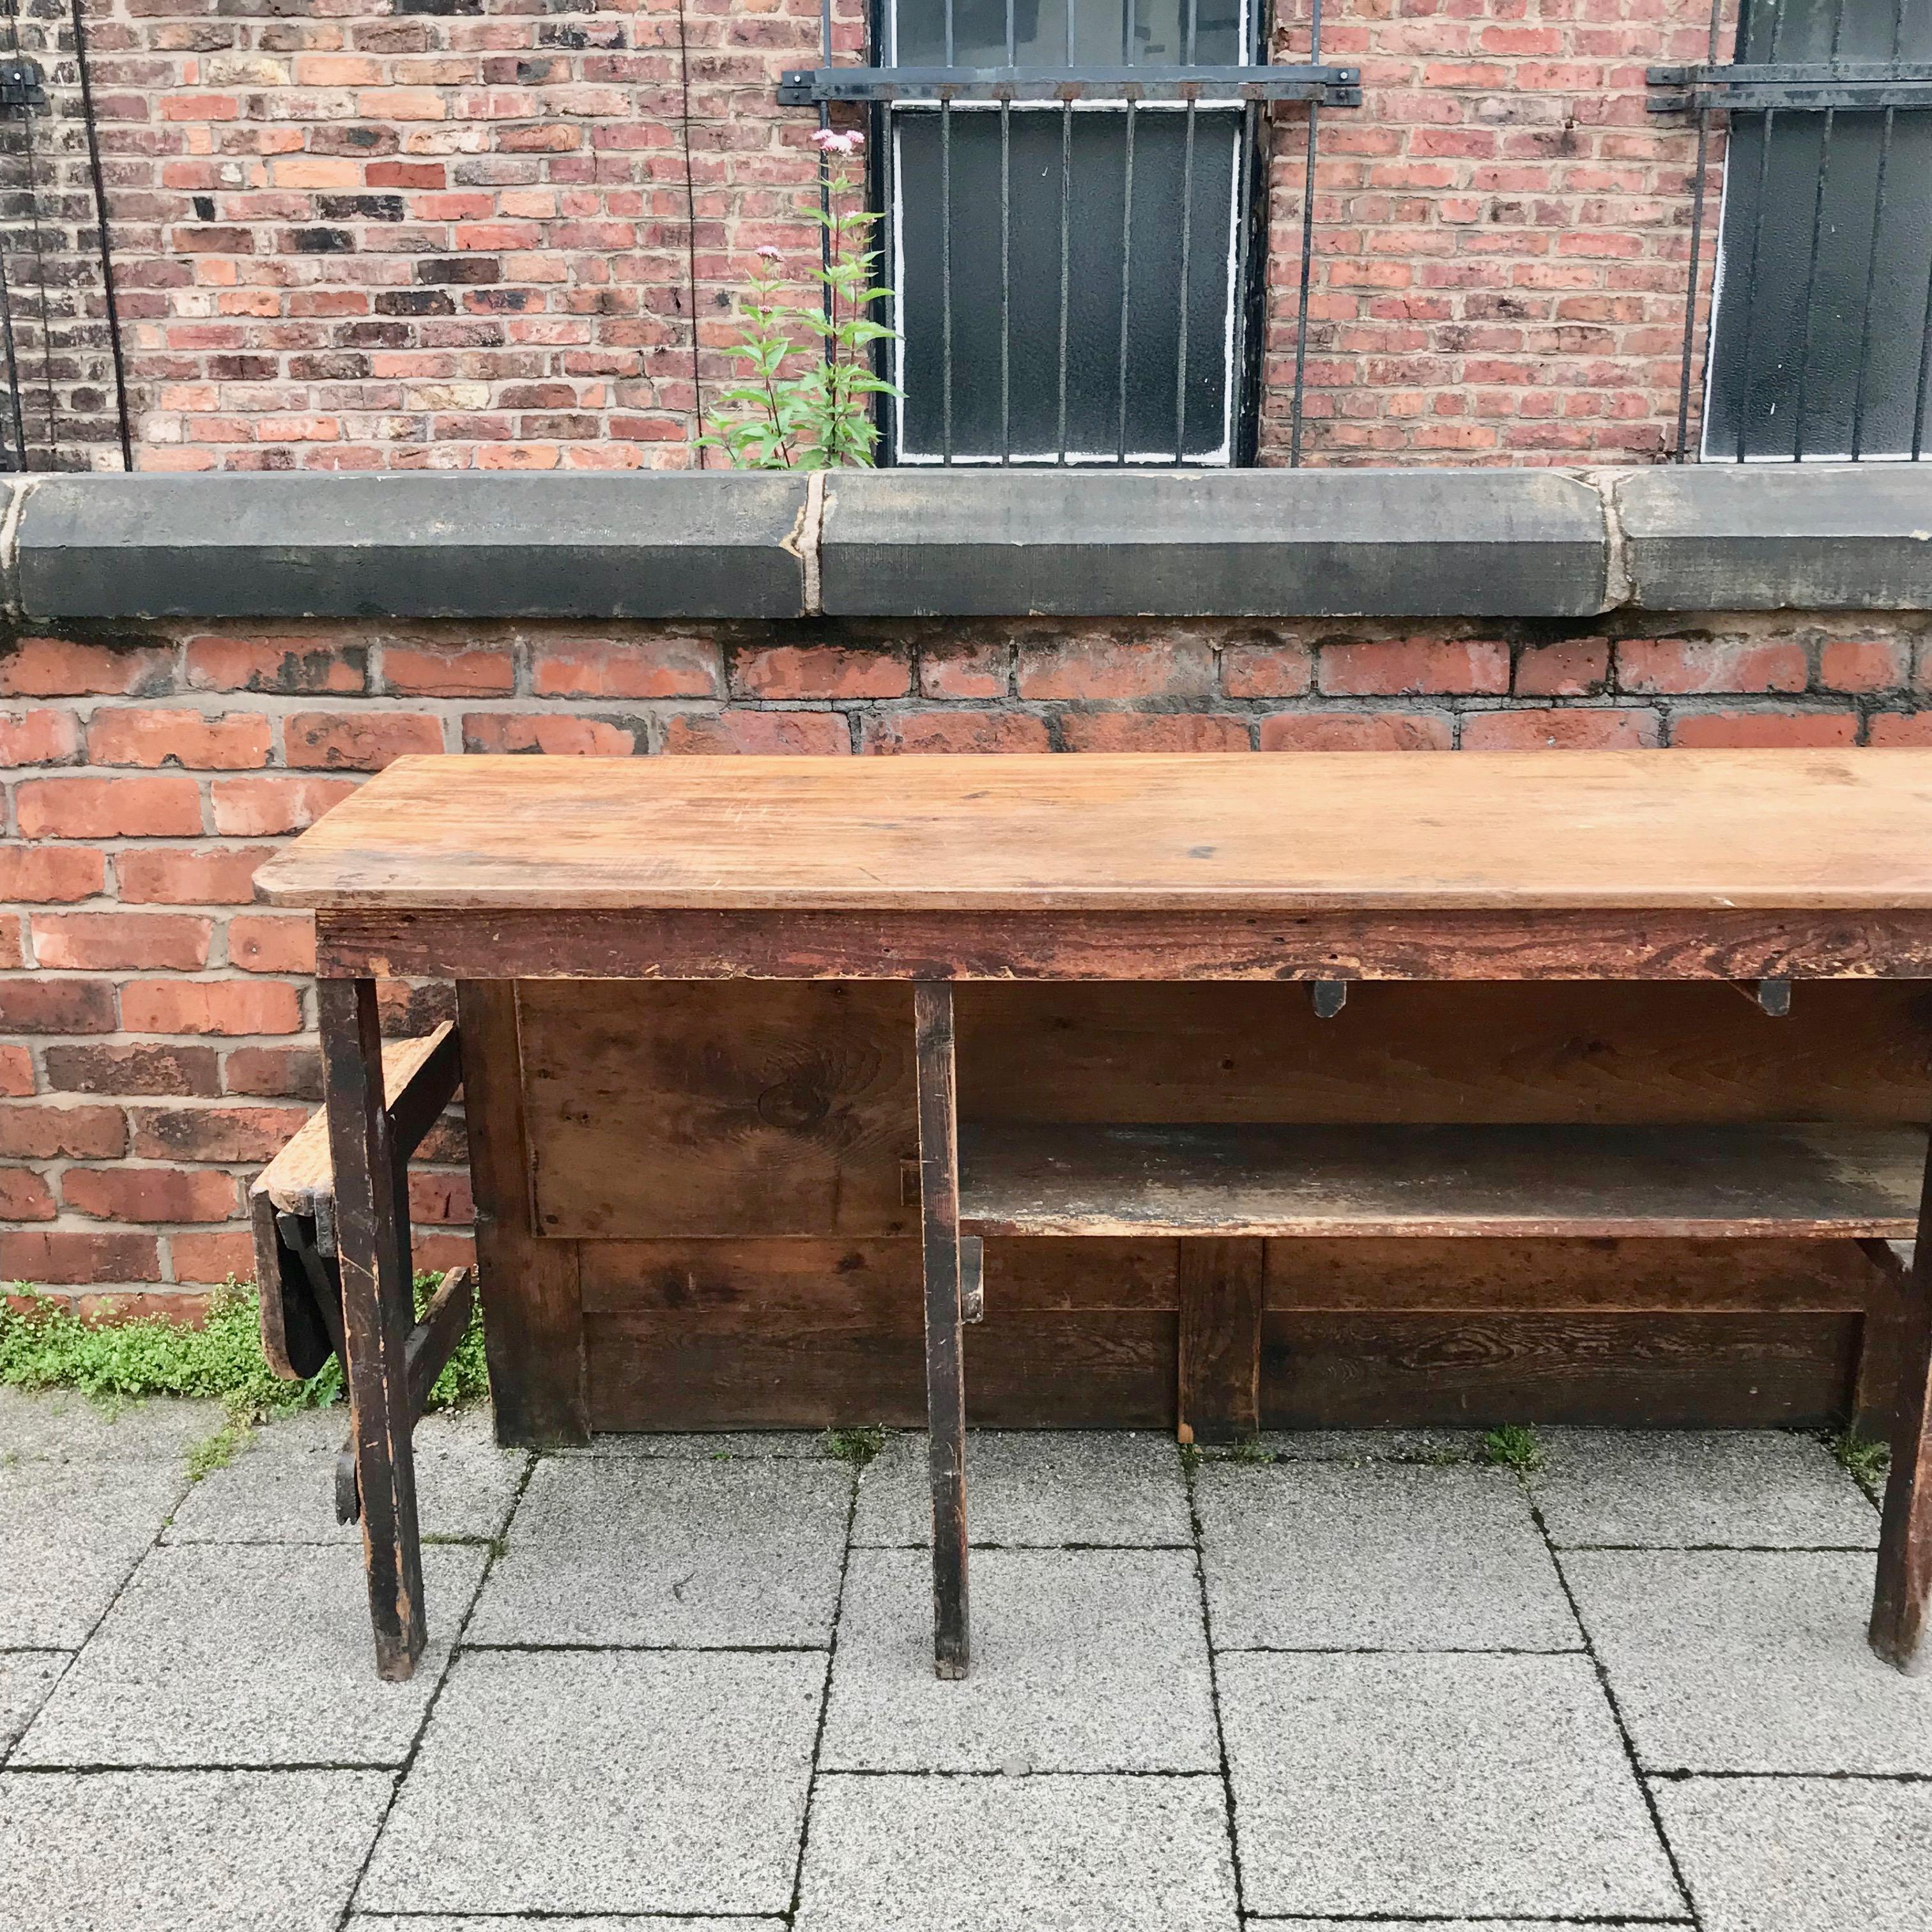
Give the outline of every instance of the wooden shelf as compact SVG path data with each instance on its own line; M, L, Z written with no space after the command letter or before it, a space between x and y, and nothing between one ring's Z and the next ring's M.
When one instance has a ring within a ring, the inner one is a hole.
M962 1135L961 1223L979 1234L1082 1236L1910 1238L1915 1232L1927 1138L1917 1130L1809 1124L1729 1126L1224 1126L1049 1124L968 1128Z

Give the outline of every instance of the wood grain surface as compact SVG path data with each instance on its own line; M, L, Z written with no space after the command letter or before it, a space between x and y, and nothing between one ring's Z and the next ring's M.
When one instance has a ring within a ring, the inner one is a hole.
M1009 755L994 759L746 758L565 760L473 756L403 758L343 802L257 874L257 890L274 903L317 908L856 909L1428 908L1932 908L1932 749L1413 754Z

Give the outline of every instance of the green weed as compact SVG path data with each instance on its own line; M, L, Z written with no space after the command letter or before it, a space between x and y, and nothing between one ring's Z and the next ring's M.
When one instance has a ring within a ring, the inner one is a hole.
M822 1449L826 1455L862 1469L876 1457L884 1446L886 1432L882 1425L868 1425L851 1429L827 1429L820 1438Z
M1520 1474L1531 1474L1542 1468L1543 1454L1532 1430L1519 1426L1505 1426L1490 1430L1484 1436L1477 1455L1482 1463L1511 1468Z

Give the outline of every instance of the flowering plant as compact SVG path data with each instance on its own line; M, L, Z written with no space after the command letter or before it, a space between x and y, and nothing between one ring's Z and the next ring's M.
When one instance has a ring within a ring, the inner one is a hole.
M897 333L872 318L870 310L894 292L872 283L878 252L867 246L876 215L851 202L856 182L844 166L864 145L860 133L820 128L812 138L828 170L824 194L806 204L804 211L827 237L823 261L806 273L823 292L817 306L800 306L780 300L788 280L780 250L760 246L741 313L746 326L740 342L728 352L748 365L742 380L723 392L719 402L736 414L716 416L698 446L722 448L737 467L806 470L871 465L878 436L869 398L902 392L871 372L869 345ZM785 374L785 365L806 344L794 338L795 330L818 338L821 351L800 374Z

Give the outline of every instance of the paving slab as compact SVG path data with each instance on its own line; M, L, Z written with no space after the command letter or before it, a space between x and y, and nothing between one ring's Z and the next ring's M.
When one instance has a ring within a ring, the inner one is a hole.
M1932 1871L1932 1786L1882 1781L1798 1779L1660 1780L1652 1786L1666 1828L1684 1870L1704 1932L1922 1932L1928 1922L1928 1882Z
M125 1461L94 1456L0 1462L0 1646L76 1648L87 1639L154 1540L188 1486L178 1455L163 1455L140 1454Z
M349 1932L788 1932L784 1920L774 1917L695 1918L685 1916L454 1916L437 1914L400 1916L356 1914L348 1921Z
M1192 1554L1175 1551L988 1551L976 1556L971 1567L972 1667L964 1680L941 1682L932 1672L931 1566L925 1552L854 1551L848 1574L820 1765L850 1770L1120 1772L1211 1771L1220 1766L1208 1660Z
M360 1544L360 1525L337 1523L334 1504L334 1465L348 1429L346 1408L339 1405L282 1419L250 1434L234 1462L209 1474L190 1490L164 1537L165 1543L278 1542ZM495 1444L489 1412L481 1407L424 1417L414 1432L419 1523L425 1536L487 1539L502 1533L530 1460L527 1451L502 1450Z
M466 1652L453 1667L356 1900L368 1912L778 1914L790 1906L826 1658L814 1653Z
M11 1747L24 1731L71 1660L69 1654L56 1652L0 1652L0 1762L4 1762Z
M158 1549L148 1558L17 1746L14 1765L164 1766L386 1765L400 1762L411 1748L482 1572L486 1552L470 1547L433 1546L424 1551L424 1591L432 1642L409 1683L385 1684L376 1676L360 1552L337 1547L197 1545Z
M218 1403L159 1398L109 1404L98 1403L70 1388L32 1391L0 1387L0 1465L15 1458L40 1461L178 1461L193 1444L222 1428L226 1418Z
M350 1772L286 1772L267 1774L206 1772L0 1774L0 1897L10 1932L334 1932L391 1795L389 1774Z
M854 1778L826 1775L816 1784L796 1932L1238 1932L1223 1793L1218 1777Z
M1375 1461L1412 1462L1434 1466L1474 1462L1484 1440L1480 1432L1440 1428L1268 1432L1258 1437L1258 1448L1282 1460L1360 1462Z
M824 1432L798 1431L728 1431L692 1433L616 1432L594 1434L588 1443L545 1452L564 1459L634 1456L662 1457L686 1460L729 1461L767 1457L824 1460L830 1455Z
M1248 1653L1222 1657L1218 1673L1246 1904L1251 1911L1280 1916L1676 1916L1684 1909L1592 1664L1577 1656L1294 1655Z
M1052 1546L1077 1544L1139 1546L1191 1546L1192 1533L1183 1469L1175 1444L1168 1437L1135 1433L975 1431L968 1437L967 1467L969 1534L975 1546ZM856 1545L930 1545L931 1496L927 1437L920 1433L893 1436L861 1477L853 1535Z
M1530 1484L1551 1537L1560 1546L1784 1547L1876 1547L1880 1518L1868 1498L1816 1438L1786 1432L1637 1432L1556 1430L1538 1432L1545 1466Z
M472 1642L631 1644L687 1646L814 1645L830 1642L850 1504L850 1472L838 1462L766 1459L726 1464L638 1458L542 1461L532 1475L468 1634Z
M1932 1679L1905 1677L1876 1659L1866 1643L1874 1565L1868 1556L1826 1553L1594 1552L1567 1554L1562 1559L1587 1630L1644 1766L1664 1770L1932 1774Z
M1506 1471L1371 1463L1354 1466L1305 1462L1270 1467L1204 1462L1194 1486L1216 1648L1558 1650L1580 1647L1580 1634L1520 1481Z
M1576 1932L1576 1920L1522 1919L1384 1919L1284 1918L1250 1916L1246 1923L1252 1932ZM1618 1925L1631 1926L1690 1922L1688 1917L1678 1921L1593 1921L1599 1932L1617 1932Z

